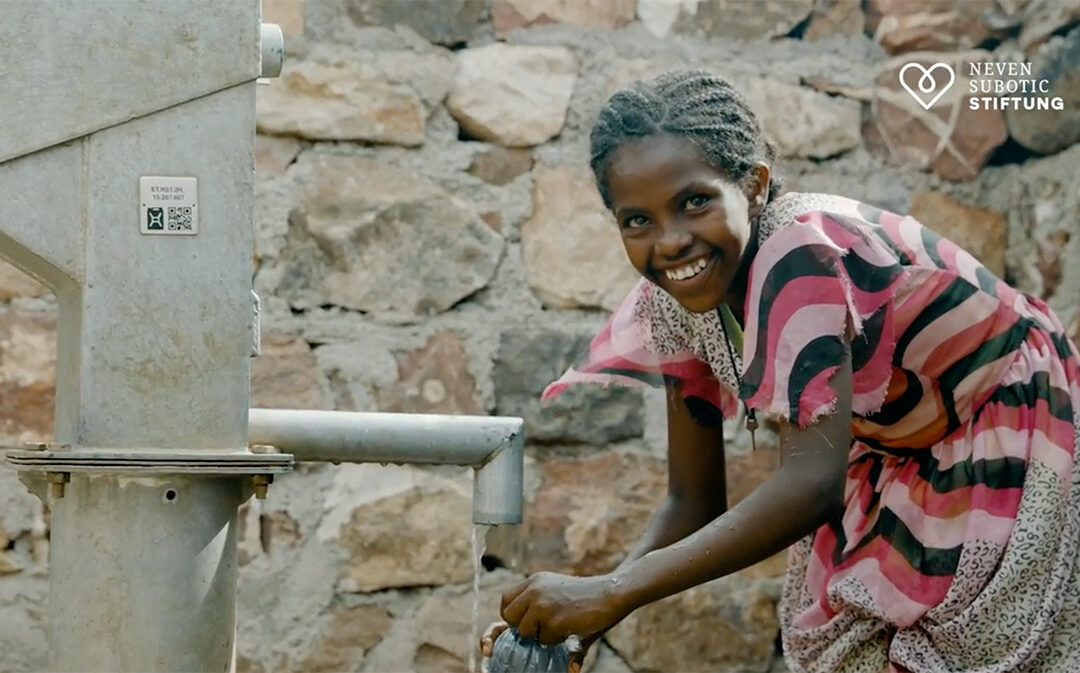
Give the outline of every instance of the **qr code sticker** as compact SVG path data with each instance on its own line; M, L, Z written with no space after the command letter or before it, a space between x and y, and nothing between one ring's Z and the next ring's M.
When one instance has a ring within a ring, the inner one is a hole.
M168 231L192 231L193 227L192 214L192 207L168 207Z

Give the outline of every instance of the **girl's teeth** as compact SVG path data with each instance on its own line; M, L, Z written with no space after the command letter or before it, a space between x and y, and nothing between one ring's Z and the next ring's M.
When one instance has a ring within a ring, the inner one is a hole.
M694 276L707 266L707 259L704 258L693 264L667 271L666 274L669 279L676 280L682 280Z

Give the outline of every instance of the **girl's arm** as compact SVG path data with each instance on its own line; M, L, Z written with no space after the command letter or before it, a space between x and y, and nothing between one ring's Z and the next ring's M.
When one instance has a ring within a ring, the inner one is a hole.
M668 493L651 518L645 531L618 568L624 568L650 552L678 541L697 531L727 510L723 429L718 417L716 423L694 420L678 388L667 386Z
M668 486L667 496L652 516L644 533L618 567L622 570L654 550L670 545L694 533L726 511L725 459L722 421L718 413L714 419L696 420L685 403L681 392L677 387L667 386ZM571 654L570 671L580 671L586 651L604 631L614 625L613 620L600 620L605 622L587 631L578 631L584 636L581 648ZM504 622L491 625L481 639L481 654L491 656L494 641L508 624ZM524 635L537 635L538 624L514 621ZM503 617L512 617L505 609L509 599L518 592L512 592L503 598Z
M615 597L621 604L621 612L628 613L639 607L711 580L737 571L772 556L819 527L842 512L848 453L851 441L851 362L848 354L831 381L837 393L836 412L804 430L784 424L781 430L781 466L775 475L725 514L688 537L665 548L652 551L614 572L615 586L621 587Z
M550 573L538 573L502 596L502 617L525 636L538 638L543 644L554 644L573 634L589 641L641 606L739 570L771 556L842 513L848 451L851 443L851 360L847 354L832 382L837 394L836 411L808 429L781 428L782 464L777 473L738 505L680 541L644 554L608 575L593 577L575 577ZM656 533L649 544L662 542L662 533ZM694 481L688 474L681 479Z

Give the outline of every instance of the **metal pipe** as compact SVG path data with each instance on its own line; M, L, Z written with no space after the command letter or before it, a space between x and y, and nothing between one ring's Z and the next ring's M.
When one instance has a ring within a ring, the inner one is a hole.
M261 66L261 77L266 78L274 78L279 77L282 71L285 58L285 51L283 33L282 29L277 24L262 23L260 35Z
M519 422L519 430L511 436L507 445L492 456L490 460L483 465L475 469L473 504L473 522L479 524L497 525L522 523L524 433L520 429L522 423L521 419L512 419Z
M523 471L524 422L522 418L274 409L251 409L249 413L249 443L271 445L304 461L354 462L358 463L447 464L475 467L473 522L484 524L521 523Z

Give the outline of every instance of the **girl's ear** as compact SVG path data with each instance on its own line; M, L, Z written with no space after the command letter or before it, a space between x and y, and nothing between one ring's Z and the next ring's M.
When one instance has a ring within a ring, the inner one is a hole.
M769 166L763 163L759 163L750 169L745 189L749 207L749 214L751 219L757 217L764 208L769 198L770 172Z

